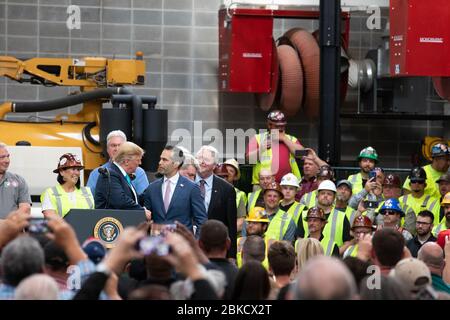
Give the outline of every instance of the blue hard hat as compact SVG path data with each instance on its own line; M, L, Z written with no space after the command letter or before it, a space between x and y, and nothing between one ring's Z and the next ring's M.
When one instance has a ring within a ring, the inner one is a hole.
M400 206L398 199L394 198L391 198L386 200L380 209L379 212L383 214L385 210L392 210L398 212L402 218L404 215L404 213Z
M106 253L106 249L102 243L101 242L101 241L95 238L89 238L83 243L82 248L83 250L87 255L90 260L96 264L98 264L105 257Z

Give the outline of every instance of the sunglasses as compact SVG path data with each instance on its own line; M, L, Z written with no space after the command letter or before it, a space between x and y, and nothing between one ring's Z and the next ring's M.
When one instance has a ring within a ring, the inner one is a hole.
M399 212L397 212L393 210L385 210L383 213L383 215L394 215L398 213Z

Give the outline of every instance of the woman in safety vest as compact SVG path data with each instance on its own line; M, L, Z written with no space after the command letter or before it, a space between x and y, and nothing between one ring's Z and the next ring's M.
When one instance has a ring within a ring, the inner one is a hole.
M64 217L71 209L94 209L94 198L89 188L87 187L80 186L80 173L84 168L81 161L78 156L70 153L66 153L60 157L57 168L53 172L58 174L57 179L58 183L56 186L48 188L41 194L41 201L43 213L52 212Z

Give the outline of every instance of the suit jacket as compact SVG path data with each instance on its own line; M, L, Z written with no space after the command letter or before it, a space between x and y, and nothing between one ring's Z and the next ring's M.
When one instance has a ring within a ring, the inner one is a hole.
M113 162L107 167L109 171L109 179L107 174L100 174L96 185L94 198L95 200L95 209L117 209L140 210L144 209L140 205L136 203L133 191L120 170Z
M210 203L208 209L208 219L214 219L223 222L228 228L229 235L231 242L231 246L228 252L228 257L236 258L237 246L237 218L236 195L234 187L225 180L214 175Z
M192 231L194 224L197 228L197 236L199 233L199 228L207 219L207 215L202 197L198 186L190 180L180 175L176 186L172 196L168 211L165 210L162 192L163 178L158 179L151 183L142 196L144 205L146 208L152 212L152 218L155 223L174 223L175 220L183 224Z

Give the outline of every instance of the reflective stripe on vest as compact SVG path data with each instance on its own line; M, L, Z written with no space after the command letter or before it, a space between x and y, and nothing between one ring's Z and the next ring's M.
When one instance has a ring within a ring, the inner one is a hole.
M358 249L357 245L353 245L351 246L347 249L348 251L347 255L345 256L356 257Z
M298 221L300 210L304 206L299 203L296 203L294 211L291 215L293 220L294 220L295 224L298 225ZM288 213L291 213L293 205L288 211Z
M320 241L323 248L326 256L331 256L334 246L335 242L330 238L325 238L325 237Z
M84 187L80 187L80 189L82 193L85 198L88 205L88 207L93 209L94 207L93 202L92 202L89 194L86 188Z
M351 225L352 225L354 220L357 213L357 210L352 210L354 209L349 206L347 207L345 212L347 217L348 217L350 224ZM351 212L350 213L350 214L347 213Z
M275 214L273 218L270 220L269 225L265 234L266 239L283 240L283 238L289 226L289 223L290 217L288 213L280 209L275 213Z
M335 209L333 209L330 214L328 218L328 222L322 232L323 236L329 238L339 246L342 246L343 242L342 238L343 226L343 222L345 218L345 214ZM309 235L308 226L306 221L304 221L305 238ZM339 240L336 236L338 232L338 217L339 219L339 224L340 224L339 228L340 235ZM307 211L304 211L305 218ZM331 217L331 223L329 222Z
M260 194L262 189L260 189L256 191L249 194L247 207L247 211L250 212L250 211L255 205L258 198Z
M51 189L56 200L57 207L57 211L62 217L62 207L61 196L58 191L56 187L52 187Z

